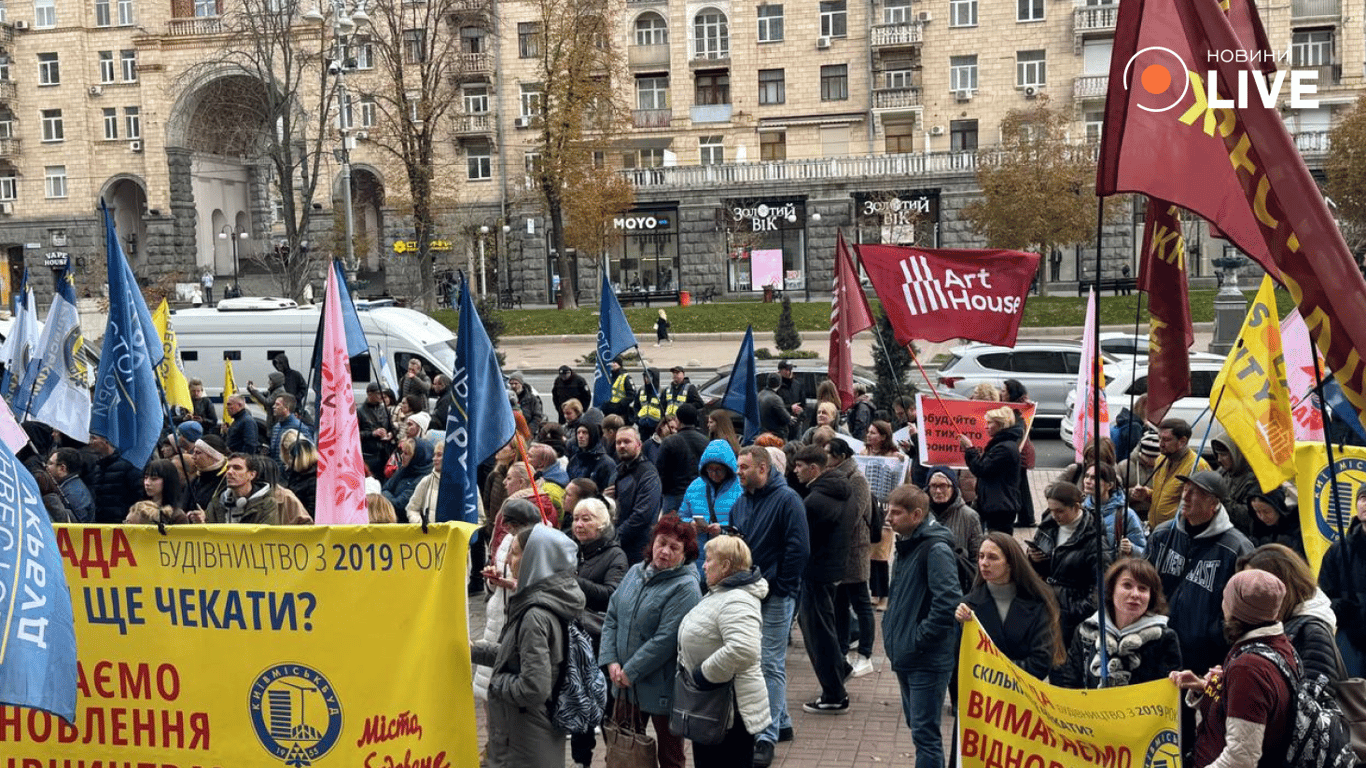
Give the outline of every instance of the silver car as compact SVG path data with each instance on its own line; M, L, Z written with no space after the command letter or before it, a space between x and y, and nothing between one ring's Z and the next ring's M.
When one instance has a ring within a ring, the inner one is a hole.
M1075 386L1082 359L1081 342L1060 340L1056 341L1020 341L1013 348L975 343L950 349L952 358L939 369L937 382L941 389L949 389L968 397L979 383L987 382L1000 389L1006 379L1016 379L1027 389L1030 400L1036 404L1036 426L1049 428L1058 426L1067 413L1067 397ZM1114 356L1101 352L1107 366L1118 362Z

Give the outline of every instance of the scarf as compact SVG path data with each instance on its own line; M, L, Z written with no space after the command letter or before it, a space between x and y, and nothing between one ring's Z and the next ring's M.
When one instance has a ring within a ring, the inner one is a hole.
M1167 625L1168 617L1160 615L1145 615L1126 627L1119 630L1107 614L1106 635L1106 649L1108 656L1109 681L1104 687L1116 687L1128 685L1134 671L1142 662L1141 651L1144 646L1159 639ZM1099 619L1097 614L1084 621L1077 630L1084 643L1094 650L1088 665L1088 674L1097 680L1101 680L1101 659L1099 641Z

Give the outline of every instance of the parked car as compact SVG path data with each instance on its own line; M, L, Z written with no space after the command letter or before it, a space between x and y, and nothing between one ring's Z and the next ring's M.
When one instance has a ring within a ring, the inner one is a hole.
M1000 389L1005 379L1015 379L1024 385L1036 406L1035 427L1049 428L1061 422L1067 413L1067 395L1074 388L1082 357L1082 348L1079 342L1061 340L1057 341L1020 341L1013 348L975 343L952 348L950 360L938 372L938 384L941 389L949 389L968 397L979 383L988 382ZM1107 369L1119 361L1113 356L1102 352Z
M1206 353L1193 353L1191 361L1191 394L1174 402L1166 414L1167 418L1181 418L1192 425L1192 445L1197 446L1205 442L1204 434L1210 418L1210 398L1214 381L1225 361L1223 357ZM1140 359L1137 367L1119 365L1112 371L1107 368L1107 377L1110 381L1105 390L1111 423L1105 426L1106 434L1114 420L1133 400L1147 392L1147 361ZM1067 403L1068 411L1060 425L1061 440L1070 447L1075 447L1073 441L1075 426L1075 391L1068 394Z

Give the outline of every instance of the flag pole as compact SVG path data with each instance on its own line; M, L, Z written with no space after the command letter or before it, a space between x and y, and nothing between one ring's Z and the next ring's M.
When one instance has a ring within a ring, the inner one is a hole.
M1344 542L1344 549L1348 546L1347 542L1346 531L1343 525L1339 501L1336 492L1338 483L1332 444L1328 428L1330 423L1323 391L1324 383L1317 347L1311 347L1311 351L1314 361L1314 369L1320 414L1324 425L1324 437L1330 481L1330 485L1333 490L1330 496L1332 506L1331 513L1333 514L1340 540ZM1349 563L1350 559L1344 559L1344 563Z
M1093 420L1093 433L1092 470L1094 474L1092 497L1097 535L1096 540L1097 567L1096 578L1098 595L1104 596L1105 548L1104 514L1100 500L1100 476L1098 468L1101 450L1100 392L1105 383L1103 375L1096 375L1100 362L1099 348L1100 316L1099 306L1104 222L1105 197L1097 197L1095 272L1093 278L1095 305L1091 327L1092 348L1083 352L1083 364L1091 367L1091 391L1082 395L1091 399L1091 416ZM1102 599L1101 609L1097 612L1099 628L1100 676L1102 687L1109 681L1108 648L1104 640L1107 636L1107 613ZM1124 510L1116 510L1116 518L1124 517ZM1083 477L1085 473L1085 464L1083 455Z

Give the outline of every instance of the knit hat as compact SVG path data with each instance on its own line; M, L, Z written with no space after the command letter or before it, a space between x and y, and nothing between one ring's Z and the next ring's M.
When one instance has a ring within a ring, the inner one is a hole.
M1151 458L1156 458L1160 453L1159 437L1157 432L1147 432L1142 436L1139 446L1139 450L1142 455Z
M186 421L178 426L177 430L180 436L187 441L192 444L201 439L204 435L203 427L197 422L191 421Z
M430 426L431 419L430 415L424 412L419 412L409 416L407 421L415 423L419 426L419 431L418 436L420 437L426 434Z
M1224 614L1248 624L1259 625L1278 621L1282 602L1286 593L1286 587L1281 580L1269 572L1256 569L1248 569L1237 573L1229 581L1224 590L1222 606Z
M766 448L770 456L773 469L779 474L786 474L787 457L785 453L781 448L771 447Z

